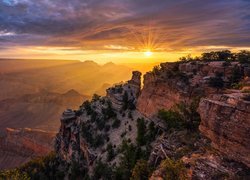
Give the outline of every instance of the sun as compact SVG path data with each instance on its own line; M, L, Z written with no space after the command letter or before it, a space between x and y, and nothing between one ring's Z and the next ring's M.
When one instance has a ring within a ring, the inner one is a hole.
M153 53L149 50L148 50L144 52L144 55L148 57L152 56Z

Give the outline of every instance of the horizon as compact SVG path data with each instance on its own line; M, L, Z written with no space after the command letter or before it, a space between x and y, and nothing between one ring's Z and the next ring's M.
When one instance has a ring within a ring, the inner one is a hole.
M73 60L78 59L82 61L90 59L100 64L104 64L111 61L117 64L130 63L152 63L170 61L176 61L181 57L191 54L197 56L204 52L223 50L227 49L233 51L246 50L250 50L249 28L250 20L250 15L248 11L250 7L250 2L244 0L230 1L203 1L193 0L172 2L174 1L154 1L150 0L142 1L116 1L112 0L100 1L101 0L92 1L88 0L84 2L78 0L72 1L41 1L33 2L29 0L2 0L0 3L0 21L2 22L0 28L0 55L2 58L33 59L62 59Z

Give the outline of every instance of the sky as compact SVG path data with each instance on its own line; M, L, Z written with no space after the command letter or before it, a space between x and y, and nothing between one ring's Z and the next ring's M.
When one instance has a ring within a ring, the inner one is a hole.
M94 60L100 63L111 61L118 63L140 63L164 61L173 61L188 54L197 55L203 52L215 50L229 49L235 51L243 49L250 49L250 0L0 0L0 58L59 59L90 60Z

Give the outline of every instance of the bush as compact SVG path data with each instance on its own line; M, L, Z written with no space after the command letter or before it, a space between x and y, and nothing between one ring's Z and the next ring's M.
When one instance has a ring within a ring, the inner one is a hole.
M165 123L167 128L169 129L174 128L174 129L178 129L182 128L184 123L182 117L181 119L181 115L177 112L172 110L160 110L158 113L158 117L163 120L164 120Z
M93 143L93 147L97 148L98 147L104 144L104 140L102 135L100 134L98 134L94 139Z
M86 140L89 144L93 144L94 139L91 131L91 127L89 124L88 126L84 123L83 122L81 129L81 134L84 139L86 139Z
M116 118L113 122L112 127L113 128L119 128L120 127L121 121L120 120Z
M248 101L250 101L250 94L248 94L244 96L243 99L243 100Z
M164 179L175 180L186 180L187 178L187 171L182 161L176 161L169 159L167 159L163 161L160 166L162 170L163 170L165 175Z
M241 63L250 63L250 51L243 50L241 51L240 52L236 54L236 60L237 60Z
M152 121L151 121L148 127L147 139L151 142L152 141L156 138L157 133L158 129L156 128L155 127L155 123Z
M189 104L187 104L182 102L178 104L177 105L178 111L180 115L183 122L184 127L188 130L192 132L197 131L198 131L198 127L200 123L200 116L198 112L197 111L198 105L199 107L200 97L193 99L191 103Z
M110 129L110 125L105 125L104 131L105 130L107 133Z
M153 67L152 73L156 75L159 75L160 73L161 67L158 65L157 65Z
M107 149L107 161L111 161L115 156L115 152L114 152L112 143L109 143L107 146L106 151Z
M88 100L84 102L82 106L83 106L87 113L87 115L91 115L93 111L91 105L91 104Z
M137 136L136 140L138 145L142 146L146 144L145 136L146 132L146 127L144 118L138 118L137 121Z
M104 120L109 120L107 119L113 118L117 116L112 106L112 103L109 101L107 101L107 108L103 108L102 111L103 117L104 115Z
M236 65L233 69L232 75L230 80L232 85L233 84L234 84L239 82L244 75L243 74L241 71L242 70L238 67Z
M20 170L16 169L12 170L0 171L0 179L7 180L29 180L31 179L26 172L21 172Z
M132 126L130 125L128 127L130 132L131 130L132 132Z
M94 169L93 175L93 179L99 179L108 180L112 179L112 169L107 165L109 164L106 164L100 161L98 161Z
M101 96L97 95L98 94L93 94L92 98L92 102L95 102L100 100Z
M221 76L216 75L215 77L211 77L209 80L209 86L215 88L219 89L224 87L224 82Z
M129 111L128 116L128 118L133 119L132 113L133 112Z
M104 129L105 127L106 121L102 119L97 119L96 123L97 121L97 126L100 131Z
M150 174L151 174L151 170L149 166L148 165L147 161L143 160L138 160L136 163L136 164L132 171L132 175L130 179L131 180L146 180L148 179Z

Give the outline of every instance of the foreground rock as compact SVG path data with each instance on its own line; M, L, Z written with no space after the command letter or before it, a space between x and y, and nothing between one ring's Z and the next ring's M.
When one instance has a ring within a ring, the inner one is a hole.
M213 95L209 97L202 99L200 103L198 111L199 111L201 118L201 123L199 127L202 134L212 140L212 146L228 157L235 160L243 163L250 167L250 103L250 96L246 94L242 93L232 93L230 94L225 94Z

